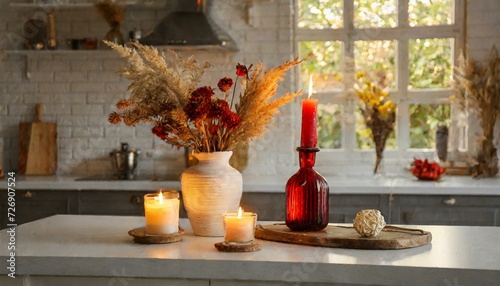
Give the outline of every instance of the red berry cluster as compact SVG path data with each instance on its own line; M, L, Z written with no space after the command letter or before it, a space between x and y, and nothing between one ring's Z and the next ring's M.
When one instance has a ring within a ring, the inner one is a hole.
M441 167L435 162L429 162L426 158L425 160L417 159L415 158L413 163L412 164L411 172L415 176L420 180L436 180L440 179L443 174L445 173L445 169Z

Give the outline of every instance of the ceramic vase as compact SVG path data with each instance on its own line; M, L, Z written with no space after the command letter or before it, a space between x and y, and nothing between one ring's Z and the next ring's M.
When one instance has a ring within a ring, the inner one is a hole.
M240 172L230 166L229 161L233 151L226 151L222 152L200 153L193 154L199 162L194 166L190 167L183 172L181 178L181 185L183 201L192 228L195 235L202 236L207 236L220 237L224 236L224 230L222 218L222 214L226 212L234 212L238 210L242 194L242 176Z

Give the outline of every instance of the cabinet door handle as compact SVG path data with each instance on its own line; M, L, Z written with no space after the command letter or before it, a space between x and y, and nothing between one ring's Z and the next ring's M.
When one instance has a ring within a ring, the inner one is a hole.
M134 196L136 195L132 196L131 195L130 202L130 203L135 204L142 204L142 201L140 196Z
M452 206L456 204L456 199L452 197L446 199L444 199L443 202L444 205Z
M23 193L22 196L24 198L29 199L33 197L33 193L29 191L27 191Z

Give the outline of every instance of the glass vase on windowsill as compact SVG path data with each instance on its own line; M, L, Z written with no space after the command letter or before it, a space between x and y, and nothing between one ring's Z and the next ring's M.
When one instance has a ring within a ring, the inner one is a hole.
M385 160L383 156L383 154L376 154L375 166L374 167L373 173L376 178L382 177L385 176Z
M371 135L375 145L376 161L375 159L374 175L379 176L384 175L383 154L387 140L394 129L396 117L396 104L388 99L389 93L376 85L374 81L367 76L365 72L358 72L355 77L358 82L355 87L356 94L362 103L360 110L364 118L365 125L371 130Z

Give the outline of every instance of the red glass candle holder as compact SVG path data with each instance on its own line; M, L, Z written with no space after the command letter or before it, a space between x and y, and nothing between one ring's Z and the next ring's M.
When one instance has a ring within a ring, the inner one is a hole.
M316 152L319 152L319 148L312 148L298 147L300 162L300 169L288 181L286 185L286 218L285 223L291 230L298 231L316 231L324 229L328 225L329 217L329 187L327 182L321 174L314 170Z

